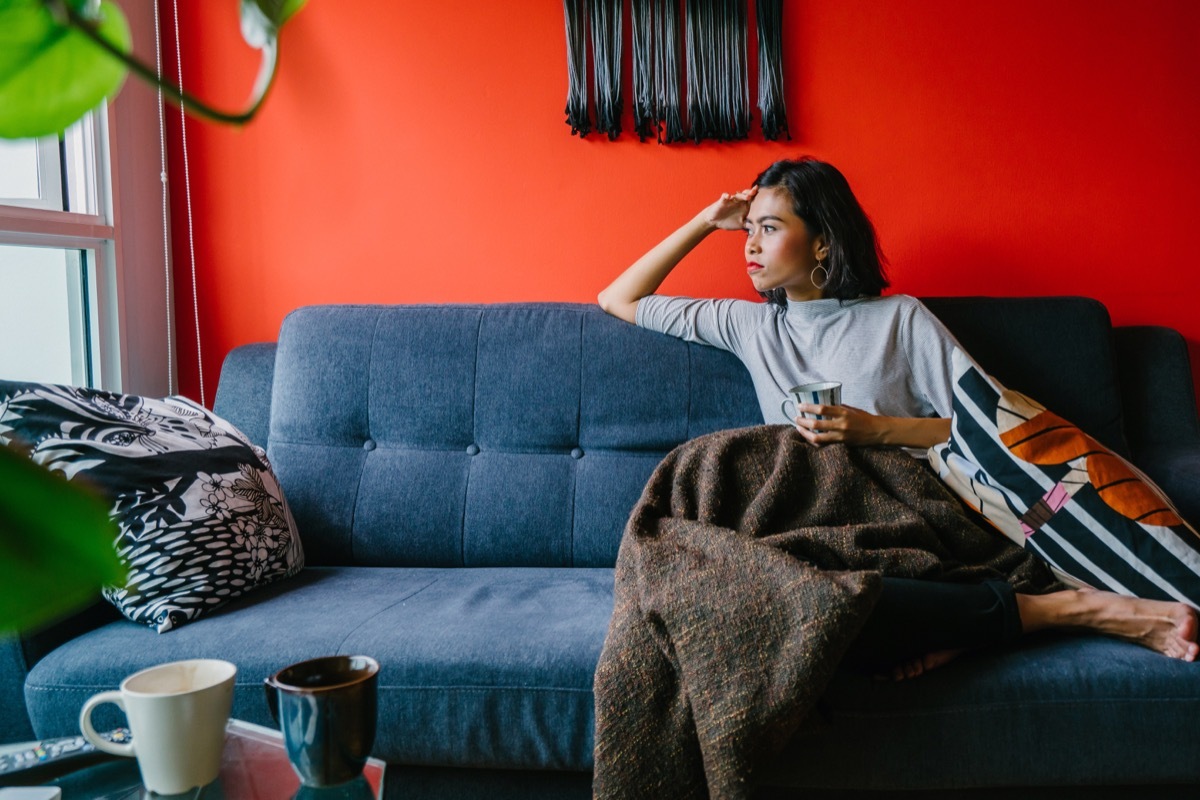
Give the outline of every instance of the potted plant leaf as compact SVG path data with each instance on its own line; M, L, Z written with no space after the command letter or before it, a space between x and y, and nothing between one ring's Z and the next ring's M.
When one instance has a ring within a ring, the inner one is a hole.
M156 71L132 57L129 27L119 5L111 0L0 0L0 138L29 138L59 133L118 90L129 71L162 89L165 95L189 112L214 121L232 124L247 123L259 110L273 82L278 61L278 34L283 24L305 5L306 0L239 0L242 37L262 54L260 71L246 109L235 112L219 111L156 75Z
M31 461L27 455L11 447L0 445L0 635L28 630L56 619L94 600L102 585L123 585L126 571L118 559L114 545L118 533L116 524L110 520L105 502L82 483L71 483Z

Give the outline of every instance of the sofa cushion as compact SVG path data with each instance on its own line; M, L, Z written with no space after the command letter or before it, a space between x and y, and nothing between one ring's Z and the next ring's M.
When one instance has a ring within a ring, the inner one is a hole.
M29 674L25 696L39 737L75 733L82 702L93 693L116 687L125 675L157 663L185 658L220 657L239 665L233 716L272 726L262 687L263 679L281 667L304 659L333 654L367 654L379 660L379 728L373 755L408 764L575 769L590 769L593 741L592 677L612 611L611 569L433 569L331 567L307 569L292 580L240 600L163 638L123 620L84 634L47 655ZM121 725L119 710L97 709L97 729Z
M1145 598L1184 601L1200 607L1200 536L1183 520L1161 490L1135 468L1058 415L1020 393L1009 390L978 367L965 353L957 349L953 355L955 381L952 432L949 441L930 449L930 461L944 481L1014 543L1033 550L1068 582Z
M1200 665L1172 659L1133 644L1091 635L1034 634L1001 654L969 653L919 678L896 683L840 672L830 685L819 708L816 728L796 736L774 763L766 782L778 785L900 792L907 789L961 789L981 787L1086 786L1192 783L1200 782L1200 762L1181 754L1195 752L1195 721L1200 711Z
M25 693L38 737L75 734L81 705L93 693L114 688L125 675L155 663L207 655L230 659L239 665L234 716L271 726L261 680L283 665L319 655L365 653L380 659L380 726L374 754L394 764L577 770L591 769L593 717L592 678L611 612L611 569L433 569L310 567L295 578L229 604L225 609L163 637L123 620L83 635L46 656L31 672ZM813 718L814 728L796 736L766 778L770 784L866 788L938 788L986 785L1083 785L1116 781L1200 781L1195 759L1162 757L1190 741L1200 706L1199 667L1126 643L1092 636L1033 636L1003 654L971 653L916 680L892 683L848 673L837 674ZM97 709L97 728L121 725L119 712L109 706ZM1082 731L1090 731L1087 753L1062 749Z
M0 381L0 443L28 448L31 459L71 480L88 481L112 503L110 514L118 525L117 552L129 574L125 586L104 588L104 595L128 618L167 632L246 592L291 575L303 568L303 553L288 506L266 456L229 423L183 397L155 399L66 386Z
M747 371L732 354L639 329L583 304L533 304L306 307L289 314L280 331L272 390L268 452L286 488L311 563L387 566L612 566L627 514L657 460L676 445L706 432L762 423ZM1079 298L930 298L926 302L985 367L1020 390L1045 401L1122 456L1126 454L1107 311L1096 301ZM517 513L507 524L499 524L496 509ZM517 492L508 477L520 474L525 481ZM532 490L539 502L525 503Z
M759 409L746 370L732 354L686 343L628 325L591 306L560 304L516 304L487 306L321 306L296 310L283 323L276 355L268 451L285 487L311 564L357 564L379 566L612 566L627 515L658 460L683 440L721 428L761 423Z

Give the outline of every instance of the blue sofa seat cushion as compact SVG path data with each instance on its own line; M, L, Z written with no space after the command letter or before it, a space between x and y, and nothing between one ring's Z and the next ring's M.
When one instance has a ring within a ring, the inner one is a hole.
M1200 709L1200 664L1171 659L1132 643L1091 635L1045 633L1026 636L1022 643L998 655L986 652L969 653L918 679L899 682L881 681L859 674L839 673L826 691L814 729L794 737L765 777L768 784L819 788L890 791L998 786L1091 786L1190 783L1196 781L1196 763L1189 750Z
M373 755L394 763L583 770L591 767L593 743L592 677L612 611L612 569L603 568L498 568L462 569L330 567L307 569L284 585L272 586L163 637L123 620L81 635L48 655L30 671L25 696L39 737L76 734L80 707L91 694L116 687L125 675L154 664L185 658L220 657L239 665L233 716L272 726L262 687L263 678L288 663L328 654L367 654L379 660L379 730ZM99 730L124 724L118 712L107 706L108 718L95 717Z
M380 726L374 754L394 764L587 771L592 767L593 673L612 610L610 569L439 569L308 567L294 579L240 600L165 637L124 620L91 631L46 656L31 672L25 693L40 737L74 734L80 707L89 695L115 687L125 675L158 662L204 656L229 658L239 665L234 716L270 726L261 680L282 665L328 653L367 653L380 659ZM971 653L917 680L893 683L849 673L836 675L808 729L793 740L767 777L767 784L837 788L944 788L989 785L1093 785L1131 778L1148 783L1193 780L1193 760L1169 755L1180 741L1189 741L1200 711L1200 665L1169 659L1135 645L1097 637L1042 635L1000 655ZM123 723L110 705L96 711L101 729ZM1086 753L1073 745L1081 732L1088 732Z

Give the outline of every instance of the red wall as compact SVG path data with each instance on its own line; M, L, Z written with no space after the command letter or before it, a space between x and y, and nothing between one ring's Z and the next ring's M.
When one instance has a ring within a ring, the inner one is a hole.
M191 120L187 132L206 398L210 405L222 358L236 344L274 339L285 313L312 303L558 300L590 302L617 272L721 191L743 188L774 159L810 152L843 169L880 230L895 290L916 294L1089 295L1105 302L1117 324L1166 324L1186 334L1200 376L1200 322L1194 241L1200 207L1200 4L1190 0L1024 0L969 4L951 0L786 0L784 33L791 142L659 146L627 134L619 142L572 137L563 119L567 85L562 4L556 0L437 3L313 0L283 31L280 78L260 117L241 131ZM240 43L235 2L182 3L184 81L189 88L233 106L245 99L257 58ZM198 398L179 126L175 123L171 166L180 380L183 392ZM739 234L709 240L663 287L680 293L752 296L743 268Z

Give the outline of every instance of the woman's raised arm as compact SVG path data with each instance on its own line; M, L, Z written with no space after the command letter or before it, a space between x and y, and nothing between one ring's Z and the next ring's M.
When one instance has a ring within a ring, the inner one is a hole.
M636 321L637 304L642 298L654 293L679 262L714 230L739 230L743 228L751 201L757 191L755 187L732 195L726 194L666 238L631 265L598 295L598 303L605 312L631 323Z

